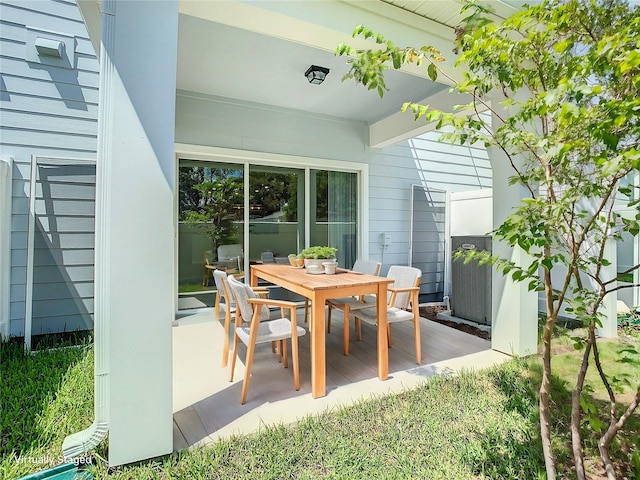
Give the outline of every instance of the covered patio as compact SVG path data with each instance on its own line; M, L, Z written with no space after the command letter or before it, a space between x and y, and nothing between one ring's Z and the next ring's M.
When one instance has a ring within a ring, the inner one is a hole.
M408 45L432 44L450 58L445 69L454 78L453 29L460 19L458 2L433 2L427 11L410 12L392 1L263 2L223 1L218 2L81 0L79 4L95 50L100 53L100 104L97 169L95 275L96 395L95 422L87 429L67 437L62 451L73 457L89 450L108 434L110 466L140 461L219 436L258 429L262 422L287 421L368 395L405 388L433 373L489 364L510 354L525 355L536 350L536 295L524 286L494 275L492 286L491 343L423 320L422 337L423 365L415 366L409 325L394 328L394 346L389 352L389 379L381 382L376 376L376 335L365 329L363 342L353 342L351 356L342 356L341 334L327 335L327 396L311 399L308 335L301 339L301 390L294 391L290 373L270 358L257 358L247 405L239 405L239 384L227 382L228 371L220 367L221 324L206 309L189 316L178 312L178 223L179 169L181 160L205 162L242 173L244 192L249 192L252 168L296 170L300 195L299 247L326 243L313 237L313 175L319 169L357 176L354 258L380 260L384 275L389 266L410 263L410 192L413 185L449 185L459 191L493 186L493 225L498 225L524 193L508 185L509 163L498 151L484 152L489 167L479 174L478 153L463 147L444 147L434 140L408 141L435 128L398 111L405 99L419 100L446 109L465 100L447 93L447 85L430 82L426 72L409 66L389 77L390 92L383 99L357 85L340 81L349 64L332 53L341 41L368 49L372 42L350 38L354 26L363 22ZM311 85L303 74L310 64L330 67L331 73L322 85ZM250 246L250 194L243 195L243 240ZM495 243L493 252L519 263L523 252ZM497 21L516 10L505 2L497 2ZM191 258L202 263L202 251ZM245 272L251 258L245 255Z
M258 347L252 371L252 379L246 405L240 405L240 393L244 371L243 359L246 352L242 347L233 382L228 381L230 367L221 367L224 313L215 321L213 309L199 309L179 316L173 325L173 449L179 450L195 445L204 444L236 434L251 433L266 425L292 422L308 415L318 413L374 396L403 390L416 385L432 375L454 374L462 369L482 368L504 361L510 357L491 349L491 342L421 317L422 365L416 365L412 326L409 321L393 325L393 345L389 352L389 378L385 381L378 380L376 357L376 333L373 327L363 326L363 340L358 342L352 334L349 357L343 355L341 315L335 315L332 321L332 332L326 335L327 373L327 396L315 399L311 395L309 333L299 339L301 390L294 391L291 370L282 368L268 346ZM298 324L308 329L308 324L304 324L304 309L298 309Z

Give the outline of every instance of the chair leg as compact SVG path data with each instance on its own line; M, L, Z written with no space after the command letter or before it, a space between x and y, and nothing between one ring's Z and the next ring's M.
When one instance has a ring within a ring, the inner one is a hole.
M348 304L344 304L344 313L343 336L343 352L344 356L349 356L349 332L350 324L349 319L350 313L350 308Z
M304 318L304 322L305 324L308 323L309 309L310 300L305 298L305 305Z
M420 324L419 317L414 320L414 335L415 339L416 357L416 361L419 366L421 363L421 345L420 328Z
M333 306L330 304L328 304L327 324L327 333L331 333L331 321Z
M286 339L284 339L280 341L283 361L282 361L284 368L288 368L288 358L287 347L287 343Z
M298 391L300 388L299 367L298 346L298 339L297 332L292 332L291 344L292 354L293 367L294 385L295 390ZM295 311L292 313L295 314Z
M282 361L282 350L281 341L274 341L273 344L275 344L275 351L277 358L277 360L280 364Z
M358 337L358 341L362 341L362 326L361 321L360 319L356 317L355 322L355 324L357 332Z
M229 333L231 318L230 308L225 304L225 311L224 334L223 344L222 361L222 367L226 367L228 363L229 351Z
M231 366L230 371L230 376L229 381L232 382L233 380L236 361L237 355L238 343L238 339L237 335L234 334L234 346L232 354Z
M250 341L247 347L247 353L245 363L245 374L241 394L241 404L245 405L250 381L250 374L254 357L255 342Z
M219 318L220 310L220 304L221 304L220 300L220 296L218 292L216 292L216 296L214 306L214 319L216 322Z

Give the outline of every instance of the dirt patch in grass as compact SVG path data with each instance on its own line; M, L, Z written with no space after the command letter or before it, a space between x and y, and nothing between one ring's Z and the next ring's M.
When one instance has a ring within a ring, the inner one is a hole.
M476 336L488 340L491 338L490 333L474 326L470 325L437 318L438 313L446 310L446 308L441 306L427 306L423 307L420 307L420 316L427 319L447 326Z

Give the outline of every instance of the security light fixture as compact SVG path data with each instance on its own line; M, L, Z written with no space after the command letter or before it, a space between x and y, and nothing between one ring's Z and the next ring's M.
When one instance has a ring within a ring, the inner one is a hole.
M324 67L313 65L305 72L306 79L308 79L309 83L318 85L322 83L325 79L330 70Z

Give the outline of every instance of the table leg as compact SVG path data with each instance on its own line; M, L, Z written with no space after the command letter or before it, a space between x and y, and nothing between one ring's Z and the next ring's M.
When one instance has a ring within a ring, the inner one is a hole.
M326 395L326 371L324 317L324 312L325 298L315 294L311 297L312 305L311 320L310 324L311 358L311 372L312 394L313 398L318 398Z
M388 326L387 321L387 283L381 283L378 287L378 291L376 300L377 316L377 329L378 369L378 375L380 380L386 380L388 377L388 351L387 330Z

